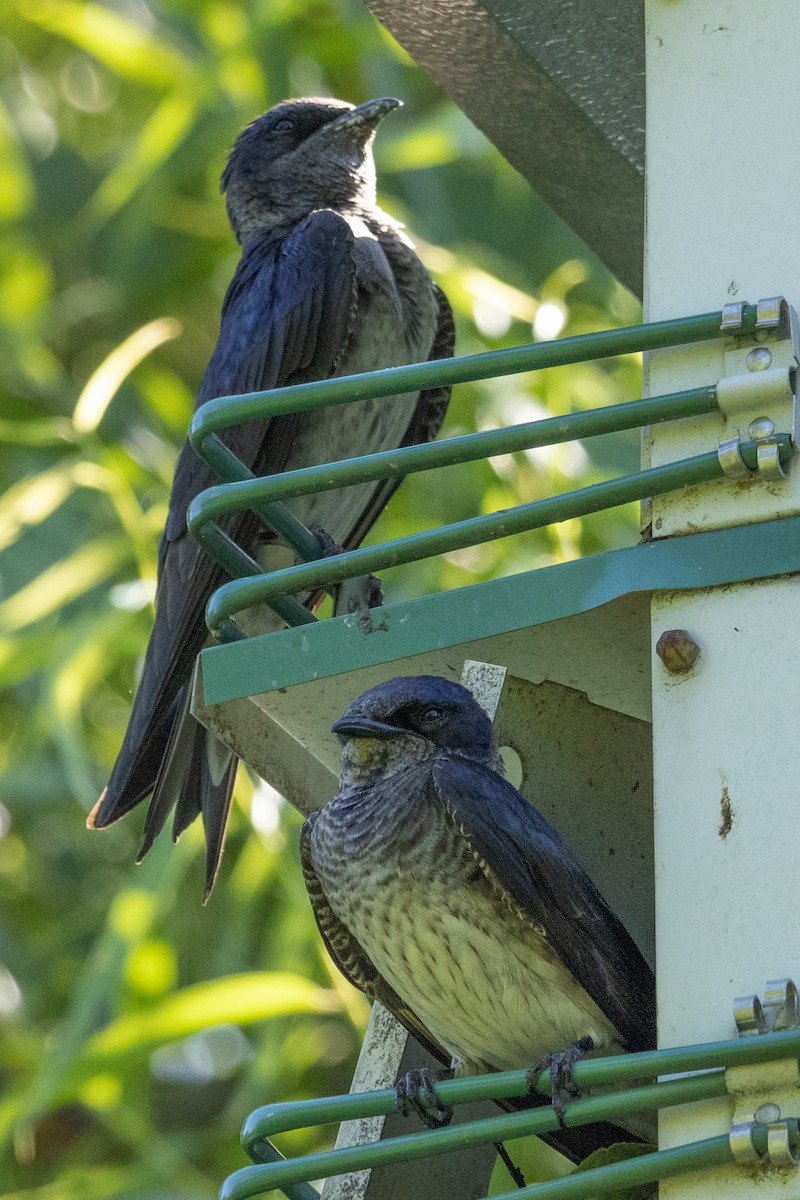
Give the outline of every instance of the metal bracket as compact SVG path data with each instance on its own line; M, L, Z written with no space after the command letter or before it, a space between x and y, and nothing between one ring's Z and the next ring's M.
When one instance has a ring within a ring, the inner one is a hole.
M732 434L721 439L718 446L718 459L724 473L728 478L736 479L750 476L751 473L742 459L739 448L741 441L738 428Z
M742 302L730 303L724 305L722 309L722 316L720 328L723 333L737 334L741 332L743 320L744 311L748 304L747 300Z
M758 300L757 309L756 330L762 330L780 328L788 321L789 313L789 306L784 297L779 296L771 298ZM789 336L787 331L783 336Z
M732 447L733 439L738 437L738 427L747 424L750 438L766 443L762 454L759 446L758 474L768 482L787 478L777 459L777 449L768 440L776 432L789 433L795 441L798 435L796 384L797 367L800 362L800 327L797 316L782 296L758 301L756 308L756 328L753 336L742 336L743 305L733 304L724 307L721 328L734 336L724 353L725 374L716 384L717 403L728 425L721 439L720 459L726 474L733 478L744 477L743 467Z
M750 1036L773 1031L797 1027L800 1023L800 1003L796 986L791 978L767 981L764 993L763 1004L758 995L749 995L738 997L734 1000L733 1013L738 1036Z
M738 429L720 440L717 452L719 462L725 476L732 479L752 478L757 475L766 482L782 481L788 479L788 474L780 459L780 448L778 440L772 436L757 437L756 456L757 468L755 472L750 470L743 460L740 452L741 438ZM772 430L773 424L767 417L751 423L750 432L752 437L755 427L760 426Z
M798 1138L798 1088L800 1073L796 1059L788 1058L754 1065L727 1068L725 1074L726 1087L734 1102L734 1114L729 1136L731 1155L738 1164L746 1166L761 1164L777 1168L796 1168L800 1163L800 1142ZM732 1010L739 1037L750 1037L800 1026L800 1008L797 989L792 979L784 978L767 982L762 998L755 994L736 997ZM790 1109L784 1118L781 1107Z
M756 306L756 330L761 331L777 329L783 329L783 336L789 336L788 327L790 308L783 296L759 299ZM723 304L720 328L722 333L741 334L745 309L750 306L747 301Z
M775 1119L766 1124L755 1120L734 1122L729 1133L729 1143L732 1157L740 1165L764 1164L777 1168L796 1168L800 1163L800 1147L798 1143L798 1123L796 1119L781 1120Z

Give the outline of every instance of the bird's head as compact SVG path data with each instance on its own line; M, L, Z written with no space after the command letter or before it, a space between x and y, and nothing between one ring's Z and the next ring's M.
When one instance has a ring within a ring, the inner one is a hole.
M361 774L368 770L391 770L428 757L437 750L447 750L481 762L492 763L495 757L492 726L488 716L465 687L438 676L410 676L394 678L371 689L355 699L332 728L344 743L343 765L351 770L358 768Z
M248 125L236 139L221 179L231 226L238 240L243 244L253 235L298 219L319 208L371 208L375 202L375 167L371 148L377 126L386 114L402 104L398 99L379 98L357 106L337 99L300 99L284 101Z

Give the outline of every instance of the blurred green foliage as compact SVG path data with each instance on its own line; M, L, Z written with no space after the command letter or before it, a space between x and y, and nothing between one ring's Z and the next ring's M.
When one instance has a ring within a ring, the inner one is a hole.
M136 816L100 836L87 834L83 823L107 776L126 721L136 667L150 628L156 552L174 461L216 333L220 303L237 258L217 187L227 149L242 124L285 96L330 93L358 102L375 95L399 95L407 105L383 127L377 150L383 203L415 231L423 258L453 300L463 354L555 335L635 322L639 308L355 0L108 0L9 0L0 32L0 725L0 1123L2 1196L43 1200L103 1197L212 1198L225 1174L243 1163L236 1135L244 1114L258 1102L345 1091L367 1014L367 1003L331 971L313 927L297 864L297 815L241 772L226 856L212 903L203 910L199 837L193 828L175 849L164 838L141 868L133 867L139 824ZM415 478L402 488L372 536L392 536L542 496L635 463L635 441L623 438L589 447L567 446ZM451 434L617 401L638 391L639 363L633 358L458 388L447 421ZM617 545L634 537L635 512L626 509L396 571L386 582L390 598L456 585ZM315 1147L332 1132L324 1130L285 1139L288 1153Z

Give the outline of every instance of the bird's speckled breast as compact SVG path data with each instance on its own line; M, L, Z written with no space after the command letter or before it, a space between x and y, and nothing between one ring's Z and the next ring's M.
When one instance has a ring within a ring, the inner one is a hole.
M320 813L312 833L312 856L315 870L331 907L369 956L374 965L452 1055L459 1070L467 1072L521 1066L589 1034L599 1046L612 1044L615 1032L591 999L578 985L533 925L516 914L482 873L467 844L437 798L431 782L430 756L389 774L381 755L391 754L390 743L362 739L349 744L361 758L348 764L348 774L380 781L341 792Z

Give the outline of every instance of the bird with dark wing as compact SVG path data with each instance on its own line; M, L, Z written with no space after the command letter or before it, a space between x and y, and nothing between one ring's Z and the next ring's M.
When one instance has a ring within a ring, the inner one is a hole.
M351 982L390 1009L426 1046L450 1061L457 1075L520 1068L539 1060L572 1061L586 1051L610 1054L655 1047L655 995L653 974L632 939L554 828L503 778L489 717L465 688L438 676L397 677L359 696L333 726L343 743L340 791L303 825L301 848L303 870L319 930L336 963Z
M433 284L400 226L377 206L372 145L379 122L401 102L382 98L358 106L332 99L287 100L250 124L237 138L222 177L229 219L243 252L224 301L219 337L198 393L197 404L222 395L247 393L452 355L453 319L444 294ZM237 759L188 714L189 692L194 661L207 639L203 613L209 596L226 578L186 533L186 511L194 496L218 481L187 443L179 455L159 557L155 620L125 737L107 786L89 819L90 827L104 828L151 795L140 858L173 811L174 838L201 814L206 834L206 896L212 887L221 854ZM246 424L223 434L223 441L259 476L432 439L442 423L449 390L436 389ZM392 481L366 484L289 502L290 511L304 524L320 526L328 543L352 549L366 535L397 484ZM225 529L239 544L269 567L271 549L254 514L244 513L229 519Z

